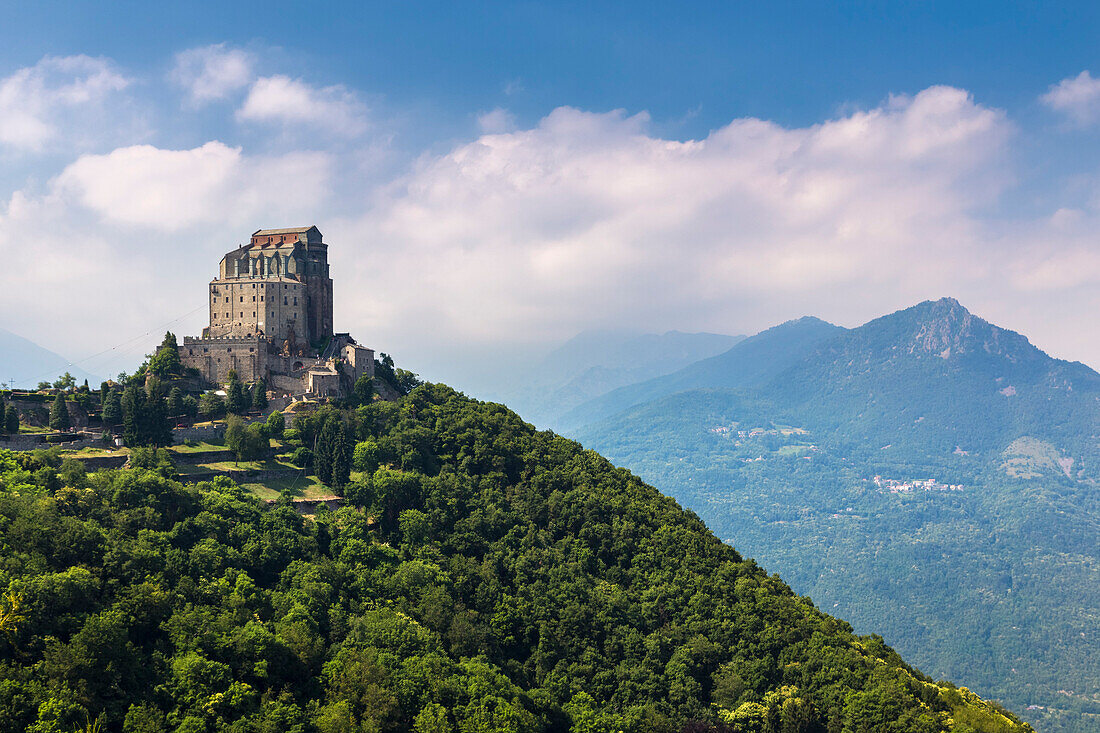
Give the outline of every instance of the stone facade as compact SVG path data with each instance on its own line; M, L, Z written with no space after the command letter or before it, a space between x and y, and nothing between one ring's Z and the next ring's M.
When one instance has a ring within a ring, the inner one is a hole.
M225 255L219 264L219 276L209 284L209 325L202 336L212 338L243 338L262 337L274 343L279 351L288 355L304 355L323 346L333 335L332 283L327 260L327 248L317 227L276 230L259 230L252 235L250 242Z
M326 245L319 230L313 226L287 229L257 230L249 242L226 254L219 264L219 276L209 284L209 323L201 337L185 337L180 350L182 364L198 369L207 383L224 384L233 369L245 383L264 379L275 394L311 393L334 397L345 395L359 377L374 374L374 351L358 345L348 334L333 334L333 300Z

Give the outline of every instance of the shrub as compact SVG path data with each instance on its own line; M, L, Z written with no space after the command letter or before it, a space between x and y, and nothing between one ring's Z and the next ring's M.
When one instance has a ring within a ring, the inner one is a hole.
M311 467L313 463L313 452L308 448L303 446L295 450L290 461L298 467L307 468Z

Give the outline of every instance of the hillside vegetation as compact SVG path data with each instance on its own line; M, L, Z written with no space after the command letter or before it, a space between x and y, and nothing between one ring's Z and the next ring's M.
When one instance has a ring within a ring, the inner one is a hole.
M502 406L472 401L441 385L423 385L397 403L377 403L338 415L359 439L375 442L382 466L345 487L350 507L304 520L283 500L270 509L227 480L185 487L169 474L136 469L85 474L72 461L48 466L48 457L0 452L0 647L0 730L71 731L99 722L102 730L147 731L637 731L956 731L1028 731L1013 715L950 683L937 683L908 666L878 636L859 636L711 534L697 517L627 472L571 441L534 429Z
M578 438L695 509L721 538L736 543L794 586L864 630L881 632L906 658L934 675L948 677L1009 703L1045 731L1088 733L1100 726L1100 640L1095 633L1100 594L1100 375L1083 365L1052 359L1018 335L978 319L952 299L920 304L819 342L792 364L779 352L774 373L745 389L696 389L652 400L577 431ZM754 339L730 349L730 357Z

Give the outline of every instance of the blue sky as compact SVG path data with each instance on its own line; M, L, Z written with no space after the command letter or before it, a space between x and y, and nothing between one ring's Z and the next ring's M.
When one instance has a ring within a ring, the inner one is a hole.
M987 2L732 3L728 2L360 3L5 3L8 32L0 56L9 68L52 54L82 53L107 56L128 67L150 69L167 64L166 51L223 42L281 47L282 60L320 81L336 79L411 107L425 106L457 126L468 113L506 103L519 114L534 120L562 103L587 109L645 110L670 124L683 120L682 133L697 136L738 116L759 116L789 125L805 125L831 116L845 105L873 105L887 94L941 84L965 87L993 106L1026 109L1050 83L1085 69L1095 57L1100 7L1089 3ZM522 92L510 94L505 90L517 81Z
M339 325L435 378L469 382L487 353L498 361L547 346L587 327L751 332L809 312L850 326L924 298L951 295L992 321L1020 330L1054 354L1100 366L1100 349L1084 334L1099 327L1100 197L1097 134L1100 117L1099 8L1093 4L1013 3L264 3L44 3L3 3L6 34L0 55L0 249L8 264L0 325L69 355L82 356L166 323L189 334L203 324L182 302L199 305L219 256L259 227L316 223L333 243ZM20 305L26 280L53 297L28 314Z

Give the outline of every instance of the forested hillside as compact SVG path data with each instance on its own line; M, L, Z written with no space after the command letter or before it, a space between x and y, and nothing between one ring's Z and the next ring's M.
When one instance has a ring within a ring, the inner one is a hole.
M1043 730L1085 733L1100 725L1100 641L1094 633L1100 605L1100 376L1083 365L1052 359L1019 335L982 321L951 299L921 304L829 338L752 390L693 390L654 400L578 431L576 437L695 509L721 538L729 540L858 628L879 631L909 659L936 676L946 676L1009 703Z
M712 535L695 515L598 455L550 432L538 432L502 406L472 401L440 385L423 385L401 400L320 416L321 422L342 421L361 440L374 442L381 465L371 473L355 474L344 492L351 506L303 519L283 499L270 508L226 480L187 487L173 479L171 466L85 473L71 459L58 467L50 455L0 453L0 626L0 730L71 731L88 727L129 731L700 731L1027 731L1012 715L949 683L936 683L905 664L878 636L860 636Z

